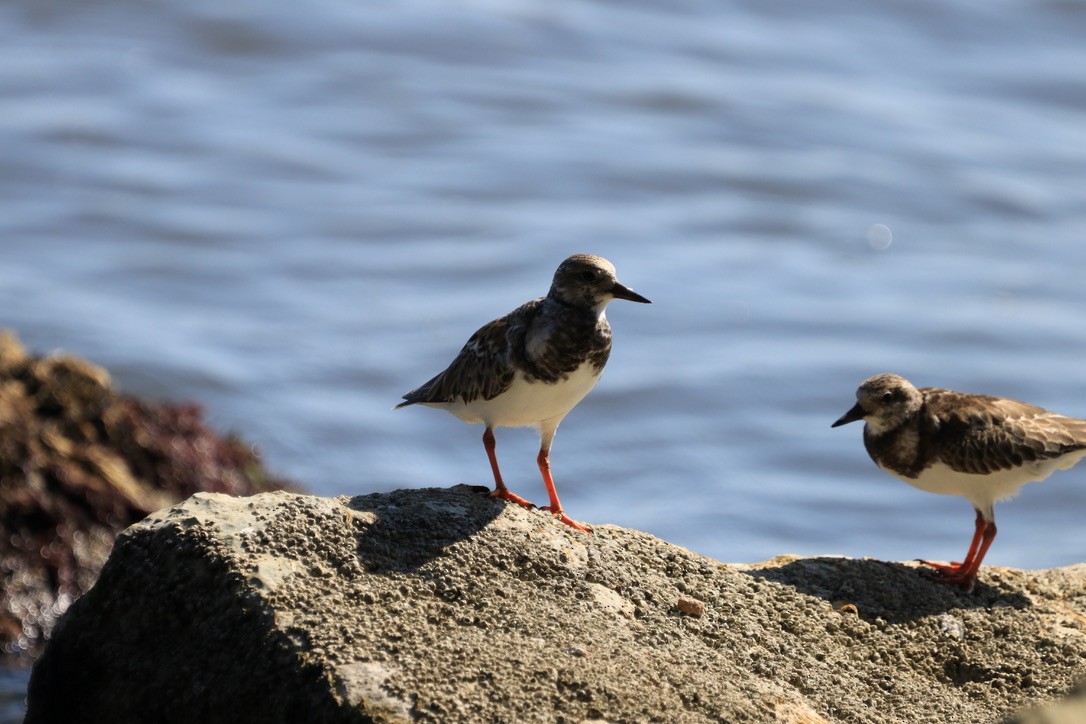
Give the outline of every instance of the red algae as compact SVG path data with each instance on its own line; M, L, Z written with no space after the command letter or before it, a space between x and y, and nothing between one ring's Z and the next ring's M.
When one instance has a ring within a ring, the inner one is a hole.
M294 486L267 473L254 447L234 435L219 435L204 424L202 408L195 404L145 401L116 391L106 370L71 355L32 356L12 332L0 332L0 579L0 646L6 654L33 654L69 604L93 584L117 534L149 513L202 491L244 495Z

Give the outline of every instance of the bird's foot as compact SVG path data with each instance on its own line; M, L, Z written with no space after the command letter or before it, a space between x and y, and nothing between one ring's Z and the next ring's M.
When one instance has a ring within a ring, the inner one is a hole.
M937 583L949 585L956 585L965 589L966 593L972 593L977 579L977 574L976 570L969 571L963 564L955 562L950 564L938 564L923 560L917 560L922 564L935 568L936 576L932 580Z
M588 533L592 532L590 528L567 517L561 508L556 508L552 506L545 506L540 509L549 512L562 523L577 530Z
M921 559L916 559L917 562L946 574L959 574L963 569L963 564L959 562L952 562L948 564L933 562Z
M949 585L957 585L964 589L966 593L973 593L977 578L977 573L964 573L959 575L945 574L939 574L932 580L937 583Z
M500 488L489 492L489 497L496 497L519 505L528 509L533 509L537 507L533 504L505 488Z

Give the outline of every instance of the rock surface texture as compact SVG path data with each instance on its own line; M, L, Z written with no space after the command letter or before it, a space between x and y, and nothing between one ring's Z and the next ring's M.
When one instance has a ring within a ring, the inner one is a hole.
M66 355L34 356L27 352L12 333L0 332L0 584L0 649L6 654L32 654L70 602L92 585L119 532L151 512L203 490L243 494L284 487L265 472L250 445L234 437L218 436L203 425L201 411L197 406L147 402L115 391L107 371L82 359Z
M974 595L933 583L914 566L869 560L781 557L759 565L725 565L639 532L601 525L590 536L560 525L544 514L488 499L479 488L461 486L332 499L273 492L244 499L205 493L153 515L122 534L95 587L71 607L33 670L27 724L74 721L139 722L587 721L993 722L1066 695L1086 673L1086 565L1032 572L985 567Z

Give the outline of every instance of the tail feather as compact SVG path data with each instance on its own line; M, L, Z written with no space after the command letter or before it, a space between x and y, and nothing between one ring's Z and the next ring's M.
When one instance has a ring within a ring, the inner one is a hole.
M426 398L425 386L405 393L402 397L403 401L397 404L393 409L398 409L407 406L420 403L427 401Z
M393 409L398 409L409 405L432 402L438 402L435 398L434 391L435 384L444 375L444 371L420 386L406 393L402 397L403 401L396 405Z

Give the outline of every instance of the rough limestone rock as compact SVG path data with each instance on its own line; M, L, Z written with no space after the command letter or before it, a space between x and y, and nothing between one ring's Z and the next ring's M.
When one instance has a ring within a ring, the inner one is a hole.
M1086 682L1084 682L1067 698L1052 704L1031 709L1010 720L1007 724L1083 724L1086 720Z
M490 499L478 488L459 486L333 500L273 492L244 499L204 493L146 519L122 534L95 587L70 608L32 673L26 722L159 722L572 721L993 722L1066 695L1086 673L1086 565L1032 572L985 567L974 595L934 583L915 566L870 560L781 557L759 565L725 565L639 532L602 525L586 536L543 515Z
M235 437L216 435L202 423L202 411L195 405L147 402L115 391L107 371L78 357L60 354L41 357L28 354L13 333L0 331L0 585L0 650L5 654L32 654L73 599L91 587L118 533L153 511L203 490L241 494L285 487L265 472L251 446Z

